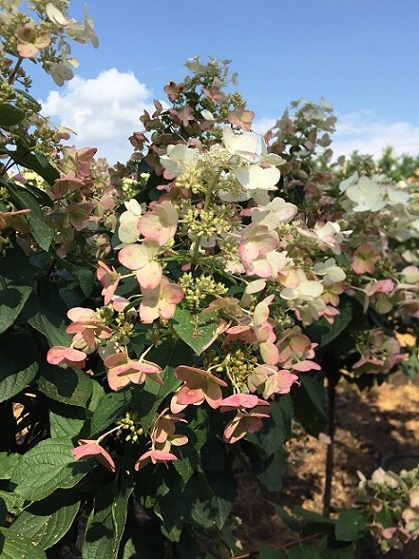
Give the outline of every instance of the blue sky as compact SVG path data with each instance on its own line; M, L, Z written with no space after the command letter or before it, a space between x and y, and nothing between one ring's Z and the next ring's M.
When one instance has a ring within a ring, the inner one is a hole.
M266 124L274 123L291 100L302 98L317 102L322 96L333 105L340 123L336 137L336 156L359 146L361 152L379 154L385 145L391 144L400 152L419 153L419 0L367 0L178 0L140 1L136 0L87 0L88 12L94 20L100 44L97 50L88 45L75 45L74 52L80 61L76 81L59 90L49 78L37 78L34 94L45 102L46 109L55 113L55 121L61 121L79 132L76 141L101 143L101 153L110 159L123 158L130 150L126 139L131 131L140 129L138 109L150 106L154 97L164 101L163 86L170 80L181 80L187 72L183 65L187 58L198 55L205 59L207 55L232 59L231 68L239 74L239 89L258 120ZM82 19L84 0L71 0L69 14L76 19ZM74 106L80 107L78 118L74 117ZM122 150L121 143L125 143L127 152ZM60 91L51 96L50 90ZM95 95L86 95L89 89Z

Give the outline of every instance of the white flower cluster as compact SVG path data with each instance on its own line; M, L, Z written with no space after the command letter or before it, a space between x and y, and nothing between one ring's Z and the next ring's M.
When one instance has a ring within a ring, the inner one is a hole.
M352 203L354 212L365 212L367 211L376 212L387 206L394 206L398 204L404 205L409 201L410 195L408 192L396 188L393 182L387 177L380 175L374 175L371 177L363 176L359 177L358 172L354 172L350 177L341 182L340 187L340 191L346 195Z

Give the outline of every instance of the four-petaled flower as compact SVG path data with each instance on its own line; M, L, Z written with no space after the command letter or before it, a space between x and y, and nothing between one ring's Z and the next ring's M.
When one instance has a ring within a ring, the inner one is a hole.
M255 395L241 394L236 394L225 399L220 402L220 411L225 412L234 410L238 410L234 418L228 422L225 428L223 438L226 443L233 444L244 437L249 433L257 432L263 428L263 419L269 417L270 410L268 402L259 398ZM249 407L250 411L246 411Z
M66 365L70 367L80 368L81 369L85 367L85 360L87 356L85 352L72 348L68 348L64 346L54 346L49 349L46 358L48 363L56 365Z
M161 246L163 246L169 242L174 237L176 230L179 217L176 209L170 201L165 200L165 201L155 205L152 211L144 214L139 219L137 225L137 229L145 238L156 242Z
M184 382L184 384L173 397L170 406L172 413L178 413L182 411L189 405L199 405L206 401L213 409L217 408L222 397L221 386L226 387L227 383L221 379L217 378L208 371L184 365L176 367L175 372L176 377Z
M154 448L148 451L141 455L135 464L134 468L137 472L150 462L154 464L159 462L163 462L167 467L167 462L177 460L177 457L173 454L169 452L163 450L159 450Z
M129 269L135 271L139 285L145 289L153 289L159 286L162 278L162 268L157 259L161 249L160 245L156 241L146 239L140 244L130 244L122 248L118 254L118 258L120 263Z
M131 382L134 384L140 384L144 383L147 376L159 384L164 384L159 376L162 370L161 367L153 363L143 360L133 360L128 357L126 353L122 352L112 354L106 357L104 363L108 370L107 378L110 388L115 391L119 390Z
M108 452L100 446L96 440L80 439L78 442L80 446L73 448L71 452L75 460L80 460L89 458L94 457L104 466L109 470L114 473L116 470L115 464L112 458Z
M164 320L168 320L172 318L176 310L176 306L184 297L184 292L181 287L174 283L170 283L167 278L163 276L160 283L156 288L150 289L140 288L144 297L140 304L139 313L142 323L151 323L156 319L160 317Z
M20 56L24 58L33 58L38 53L40 49L46 48L51 43L51 38L48 32L38 29L31 25L27 24L19 29L17 34L19 43L18 41L17 49Z

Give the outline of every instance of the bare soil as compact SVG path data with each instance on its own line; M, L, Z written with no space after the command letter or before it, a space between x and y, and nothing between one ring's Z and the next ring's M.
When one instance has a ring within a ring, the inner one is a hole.
M419 460L419 382L411 383L401 373L393 376L390 382L362 393L350 385L340 385L336 403L336 425L334 459L335 464L332 491L332 506L337 508L354 506L357 496L358 470L368 477L379 466L396 471L417 467ZM239 479L240 496L234 510L242 523L236 531L243 550L242 557L258 557L252 554L263 543L278 549L287 549L290 543L296 536L278 517L271 503L276 503L287 510L297 505L322 514L325 473L326 444L312 437L301 435L288 444L289 460L288 472L282 491L278 494L267 494L252 476L243 473ZM373 547L360 553L359 559L419 559L419 540L408 545L401 551L392 551L383 556Z

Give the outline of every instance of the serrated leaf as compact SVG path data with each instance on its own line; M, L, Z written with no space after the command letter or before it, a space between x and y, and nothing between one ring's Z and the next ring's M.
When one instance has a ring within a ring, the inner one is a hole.
M126 389L118 392L112 392L107 394L102 397L92 415L90 427L90 437L98 435L104 431L119 416L127 409L131 402L132 395L130 389Z
M21 141L17 143L17 151L13 153L13 159L24 167L33 170L48 182L48 184L53 185L55 181L60 177L59 173L56 168L51 165L47 157L37 150L29 148L24 142Z
M20 460L21 456L20 454L14 453L10 454L6 452L0 452L0 479L7 480L11 479L14 470L17 466Z
M335 525L335 535L337 540L351 542L360 539L366 535L368 520L365 515L361 510L352 508L344 510L340 513Z
M0 528L0 555L2 559L46 559L46 555L43 550L32 543L30 539L19 535L19 536L10 531L10 529L4 528Z
M90 399L92 392L92 380L85 372L75 369L64 369L57 366L53 366L46 363L42 363L39 377L37 383L40 390L45 394L52 399L60 402L77 406L86 407Z
M291 512L295 515L300 517L308 521L320 523L333 524L335 523L335 520L331 519L313 511L309 510L297 505L293 507Z
M50 346L59 345L67 346L71 344L72 337L65 332L65 327L67 322L66 315L66 307L55 285L47 281L39 282L37 294L32 293L23 311L22 316L31 326L46 337Z
M92 271L88 269L73 265L73 273L83 293L86 297L90 297L92 293L94 285L94 275Z
M28 259L18 246L9 248L0 255L0 333L2 333L10 327L16 320L29 297L32 291L33 279L32 269L29 263Z
M54 230L46 222L44 214L38 202L31 193L23 189L23 187L18 188L10 184L9 186L9 190L14 201L20 209L30 209L30 211L26 217L28 221L32 235L37 243L43 250L48 251L54 236Z
M277 514L282 521L292 530L298 533L301 529L301 523L294 518L294 517L289 515L283 508L275 503L272 503L275 509Z
M270 403L271 413L270 418L264 419L264 426L262 430L256 433L247 435L246 439L263 449L267 456L275 453L278 449L282 448L283 444L288 437L291 431L291 423L293 416L293 403L290 395L284 395L277 400Z
M63 495L53 495L45 501L34 503L27 509L20 514L10 527L10 531L14 533L18 536L24 536L28 538L43 550L48 549L57 543L69 530L80 508L80 502L66 503L63 499Z
M51 403L51 408L49 416L51 438L63 438L72 439L80 433L86 419L86 414L84 408L64 404L55 401Z
M321 555L317 551L313 546L303 544L299 544L292 547L288 555L288 559L322 559Z
M320 542L318 549L321 559L354 559L359 556L356 553L356 547L353 542L349 543L334 540L332 536L329 535L324 537Z
M94 412L98 406L101 400L105 395L105 391L104 389L99 382L92 379L92 394L88 404L87 408L89 412Z
M25 505L25 499L21 496L11 492L10 491L0 490L0 497L4 502L6 506L8 512L14 515L19 513L23 509Z
M232 476L225 472L217 471L215 472L207 472L206 475L208 483L214 495L208 502L207 507L209 508L211 517L216 524L219 530L221 531L230 515L236 494L236 488Z
M102 486L100 491L96 496L93 510L88 520L82 550L82 555L83 559L117 559L120 545L126 522L128 509L128 502L134 486L134 475L124 471L120 477L120 483L118 483L118 479L106 486Z
M287 457L284 448L279 448L274 454L269 456L256 470L257 477L268 491L278 492L282 489L283 483L283 479L287 471Z
M38 360L39 358L38 351L31 337L26 332L21 332L10 335L6 334L0 340L0 403L16 395L33 381L37 375L39 368ZM25 347L25 351L18 350Z
M215 313L202 314L198 315L193 315L186 309L182 309L178 308L173 318L173 329L180 338L194 350L197 355L201 354L207 345L212 339L217 329L218 323Z
M175 376L171 367L166 367L160 376L164 384L162 386L147 378L144 384L133 389L133 406L139 415L143 429L148 430L155 418L160 404L166 396L174 391L181 383Z
M324 394L323 383L316 377L310 376L309 372L299 376L301 385L293 388L291 392L296 417L300 420L307 433L316 437L326 428L327 422L324 405Z
M277 550L274 549L264 545L260 548L259 553L259 559L286 559L287 556L281 551Z
M5 127L12 126L17 124L21 122L25 117L25 112L12 105L4 103L0 103L0 126Z
M40 442L23 456L13 473L12 482L17 485L15 492L30 501L36 501L44 499L57 489L74 487L94 465L93 462L87 461L76 462L71 453L73 446L69 440L48 439Z
M342 297L341 303L339 307L340 314L335 317L333 323L331 324L324 318L319 319L316 323L306 329L307 334L312 341L318 343L320 348L322 348L329 344L333 341L347 328L351 321L353 316L353 302L348 298Z

